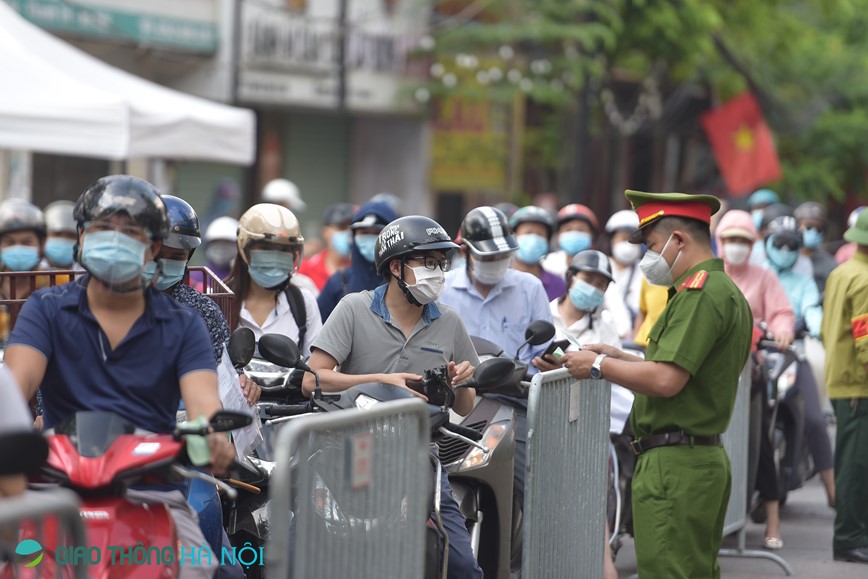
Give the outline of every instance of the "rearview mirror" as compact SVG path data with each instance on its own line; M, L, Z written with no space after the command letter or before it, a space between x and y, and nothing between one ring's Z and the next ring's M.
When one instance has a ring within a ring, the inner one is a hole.
M222 410L215 413L211 418L209 424L215 432L225 432L242 428L252 423L252 416L242 413Z
M228 348L229 358L234 368L239 369L247 365L253 357L256 345L254 332L251 329L243 327L238 327L232 334L229 341Z
M263 358L272 363L285 368L295 368L300 361L300 353L298 347L295 342L285 335L279 334L266 334L260 338L258 344L259 352Z
M529 344L536 346L541 345L551 340L555 334L555 328L553 324L544 320L535 320L528 325L525 332L525 338Z
M473 379L457 387L471 387L480 390L492 389L497 388L505 384L512 376L516 368L514 361L508 358L502 358L500 357L487 359L476 368Z

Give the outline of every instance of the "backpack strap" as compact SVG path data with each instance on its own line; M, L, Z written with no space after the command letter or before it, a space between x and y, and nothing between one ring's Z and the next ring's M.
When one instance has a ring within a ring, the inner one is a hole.
M295 322L298 328L298 346L300 351L303 351L304 343L306 335L306 307L304 297L299 287L289 283L285 289L285 293Z

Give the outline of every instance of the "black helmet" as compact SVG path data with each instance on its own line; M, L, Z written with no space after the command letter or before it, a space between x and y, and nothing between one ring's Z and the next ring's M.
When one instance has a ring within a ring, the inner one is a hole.
M495 207L483 206L471 210L462 222L460 231L461 239L476 255L494 255L512 252L518 249L518 243L504 213Z
M5 201L0 205L0 235L8 233L23 231L34 231L38 237L43 238L46 236L46 229L43 211L36 206L26 200L13 198Z
M458 248L441 225L432 219L422 216L414 215L399 218L386 225L378 235L375 246L375 264L377 272L382 274L392 260L412 253L433 250L441 250L448 253Z
M760 230L765 230L775 218L785 216L793 216L793 211L791 207L785 204L780 203L776 203L763 208Z
M808 201L798 206L794 212L794 217L798 220L810 220L819 221L825 224L827 219L826 209L821 204L814 201Z
M342 202L330 205L324 210L323 215L322 222L324 226L336 226L344 228L349 226L353 220L354 212L353 204Z
M568 280L577 273L581 271L599 274L605 277L612 283L613 277L609 258L602 252L595 250L586 250L578 253L572 258L567 275Z
M555 224L553 216L546 210L536 206L525 206L514 212L509 218L509 223L514 232L520 224L530 222L539 223L545 226L548 232L548 238L551 238L554 232Z
M74 217L79 229L83 229L85 223L107 217L117 213L126 213L137 223L148 230L152 239L164 239L168 233L168 222L166 206L155 187L147 181L127 175L114 175L101 178L89 186L77 201L74 210Z
M198 217L192 206L182 199L171 195L162 195L167 211L169 230L168 234L164 241L165 246L177 249L195 250L201 243L201 236Z

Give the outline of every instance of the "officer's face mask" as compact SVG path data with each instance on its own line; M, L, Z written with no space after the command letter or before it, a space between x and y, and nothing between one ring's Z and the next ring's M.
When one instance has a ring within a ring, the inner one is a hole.
M116 230L90 232L84 235L81 252L81 263L89 273L112 289L119 291L122 286L127 286L124 291L131 291L141 288L140 284L128 285L134 281L141 280L145 264L145 255L148 246L142 242Z
M442 293L445 285L445 273L437 266L433 271L424 266L413 267L406 265L407 268L412 270L416 280L415 284L406 284L407 289L418 302L423 305L437 300Z
M475 256L470 255L468 261L468 265L473 279L484 285L493 286L500 282L504 277L510 265L511 258L511 254L504 258L493 261L479 261Z
M181 282L186 271L187 260L174 260L162 258L159 260L160 272L157 278L155 286L159 291L164 291L176 285Z
M650 284L662 286L671 286L674 282L672 273L672 269L675 265L680 257L682 252L680 249L671 266L667 262L664 257L666 249L674 236L670 235L660 254L651 250L647 250L639 265L640 269Z
M269 289L276 288L288 280L290 273L294 270L295 258L295 253L274 250L250 250L249 273L253 281L262 288Z
M44 251L46 257L52 265L59 267L71 267L74 261L74 251L75 241L71 239L55 237L49 237L46 241Z
M40 261L39 248L37 247L21 245L16 245L3 248L0 252L0 260L5 268L10 271L29 271L34 269Z

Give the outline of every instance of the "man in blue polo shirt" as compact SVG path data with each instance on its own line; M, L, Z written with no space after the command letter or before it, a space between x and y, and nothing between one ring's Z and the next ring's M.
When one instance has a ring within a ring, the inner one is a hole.
M134 423L138 428L165 434L173 429L179 401L182 397L190 417L210 416L220 409L214 358L208 333L198 313L151 287L143 266L160 251L161 241L168 232L165 205L152 185L142 180L127 176L109 176L96 181L79 199L74 210L79 234L78 260L90 274L71 283L36 291L22 308L5 353L5 361L28 400L40 387L43 394L45 427L50 428L79 411L110 411ZM204 541L194 515L179 491L129 490L129 499L142 502L163 502L170 508L181 544L200 547ZM234 450L224 434L209 435L212 469L224 470L234 457ZM215 568L211 564L198 567L181 567L181 578L210 578Z

